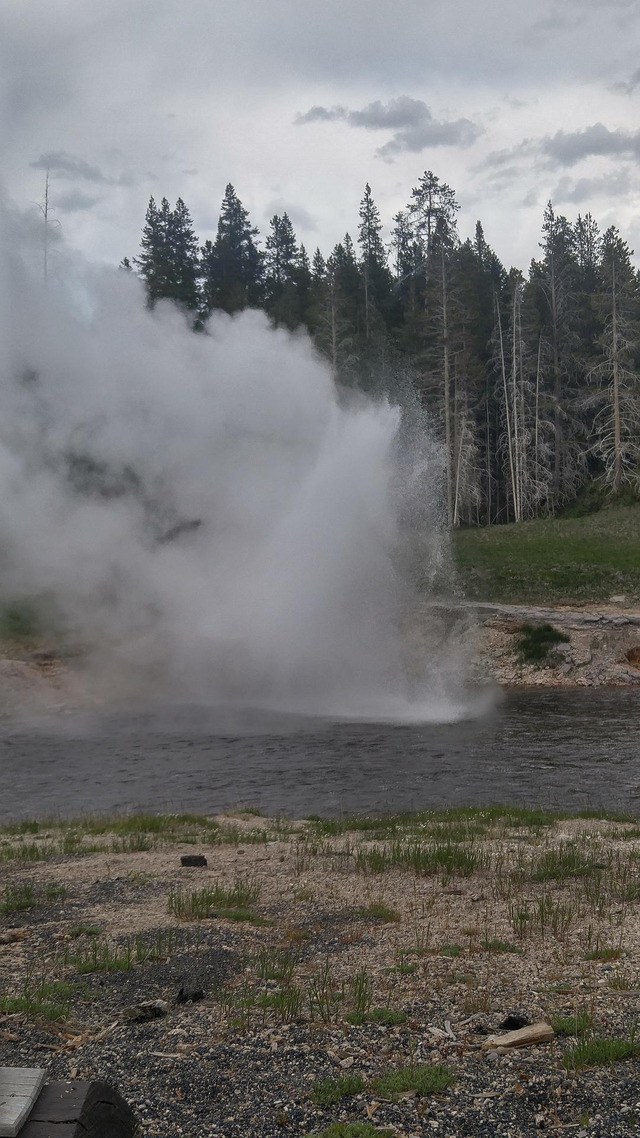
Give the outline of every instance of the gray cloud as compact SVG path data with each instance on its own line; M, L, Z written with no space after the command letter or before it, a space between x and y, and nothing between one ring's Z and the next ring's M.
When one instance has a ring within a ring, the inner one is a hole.
M66 192L61 194L56 194L53 204L56 209L66 212L74 212L88 210L97 204L100 200L99 196L87 194L80 190L73 188Z
M595 156L627 155L640 158L640 131L631 132L619 130L610 130L600 122L581 130L571 132L559 131L553 136L541 139L540 150L553 162L563 166L573 166L585 158Z
M302 206L288 203L282 199L273 199L267 205L265 211L265 216L269 221L274 214L281 215L286 212L295 230L296 229L302 229L308 232L314 232L318 231L318 224L316 219Z
M598 122L583 129L569 132L561 130L552 135L548 135L538 139L524 139L514 147L492 152L485 157L476 169L499 170L506 167L513 168L513 163L526 158L543 159L546 167L571 167L590 157L627 157L640 159L640 131L611 130L602 123Z
M599 196L614 197L622 197L629 193L633 188L631 175L628 169L622 169L597 177L574 180L566 176L560 179L551 195L553 201L580 204Z
M624 82L622 81L614 83L611 88L612 90L625 95L631 95L640 85L640 68L637 68L628 81Z
M467 147L482 134L481 128L466 118L439 121L435 119L424 101L405 96L399 96L385 104L378 100L370 103L360 110L351 110L341 105L326 107L315 105L305 113L297 115L295 121L298 125L320 122L344 121L351 127L372 130L390 130L394 132L391 139L376 151L377 155L389 161L394 155L403 152L418 153L429 147L448 146Z
M130 185L132 181L131 176L123 174L116 178L110 177L104 174L99 167L92 165L82 159L64 151L51 151L42 154L30 164L32 168L46 170L57 177L73 181L87 181L95 184L108 185Z

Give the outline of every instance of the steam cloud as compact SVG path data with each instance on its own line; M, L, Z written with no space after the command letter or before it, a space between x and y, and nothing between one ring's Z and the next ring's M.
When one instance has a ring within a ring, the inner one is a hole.
M443 557L437 523L440 454L423 436L405 437L400 410L384 402L347 402L337 396L331 376L307 339L272 329L261 312L213 316L205 334L195 335L172 306L146 310L141 285L132 274L80 264L61 251L45 289L41 268L41 236L5 208L0 216L3 276L0 292L2 418L0 424L0 572L3 595L51 596L72 636L95 651L127 688L199 701L231 701L330 714L387 715L413 704L415 716L446 719L459 711L460 689L441 653L436 659L423 642L412 654L406 626L415 600L407 568L415 552L415 520L426 537L419 554L423 574Z

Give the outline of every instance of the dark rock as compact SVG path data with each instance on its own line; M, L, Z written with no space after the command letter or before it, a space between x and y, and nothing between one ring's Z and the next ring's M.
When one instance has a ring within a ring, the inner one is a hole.
M530 1021L524 1016L513 1014L509 1014L504 1021L499 1024L499 1030L512 1031L518 1030L529 1025Z
M207 867L207 858L203 855L183 855L180 860L182 866L193 867Z
M189 988L181 987L176 997L176 1003L182 1004L189 1002L196 1002L204 998L204 990L200 988Z
M162 1000L157 1000L144 1002L125 1008L121 1013L122 1019L130 1023L144 1023L165 1016L168 1012L168 1004Z

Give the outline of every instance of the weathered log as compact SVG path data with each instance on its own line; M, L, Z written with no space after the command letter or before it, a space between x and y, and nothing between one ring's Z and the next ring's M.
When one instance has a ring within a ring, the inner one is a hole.
M114 1088L102 1081L76 1081L70 1082L50 1082L43 1088L27 1121L18 1138L133 1138L137 1133L137 1123L132 1109Z
M501 1035L492 1035L485 1038L481 1045L482 1049L486 1050L498 1047L515 1048L550 1041L554 1036L554 1031L550 1024L543 1022L539 1022Z

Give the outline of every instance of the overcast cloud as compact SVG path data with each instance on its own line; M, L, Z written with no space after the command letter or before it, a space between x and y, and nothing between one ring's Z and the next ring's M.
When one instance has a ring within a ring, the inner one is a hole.
M59 215L64 240L92 257L114 263L136 252L149 195L185 198L200 238L212 237L225 184L231 181L263 235L276 205L290 213L300 240L327 253L348 228L355 234L363 186L368 180L386 225L405 204L424 169L432 169L459 192L461 236L471 235L479 217L489 240L504 261L525 267L537 251L542 207L550 196L571 217L589 210L604 224L617 223L630 245L640 247L640 194L636 168L640 159L638 42L640 5L634 0L540 0L534 8L523 0L429 0L329 0L306 6L295 0L182 0L3 0L0 15L0 112L5 190L21 208L32 208L43 198L45 170L49 169L51 209Z

